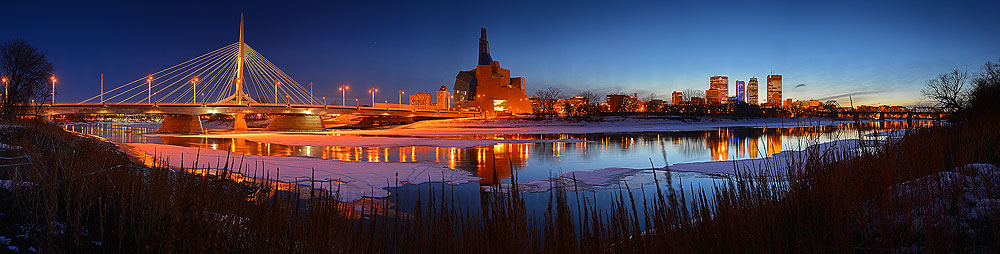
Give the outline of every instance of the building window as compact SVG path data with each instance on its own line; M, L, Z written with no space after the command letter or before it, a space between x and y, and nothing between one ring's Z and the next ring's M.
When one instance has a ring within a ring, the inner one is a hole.
M509 111L508 101L506 100L493 100L493 105L494 111L500 112L501 111Z

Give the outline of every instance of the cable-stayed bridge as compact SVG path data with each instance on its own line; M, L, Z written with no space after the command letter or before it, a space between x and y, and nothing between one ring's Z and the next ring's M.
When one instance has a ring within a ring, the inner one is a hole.
M198 116L206 114L231 114L236 118L235 130L246 130L244 115L249 114L267 114L275 116L268 129L289 129L312 130L323 128L319 115L334 114L349 114L367 116L381 116L447 118L473 116L477 113L446 110L423 110L398 108L327 105L325 101L317 99L312 92L312 84L308 89L292 78L262 55L244 42L243 19L241 14L239 38L237 42L132 81L106 90L102 82L101 91L96 95L76 104L56 104L39 106L40 112L49 115L82 114L161 114L166 116L159 132L203 132Z

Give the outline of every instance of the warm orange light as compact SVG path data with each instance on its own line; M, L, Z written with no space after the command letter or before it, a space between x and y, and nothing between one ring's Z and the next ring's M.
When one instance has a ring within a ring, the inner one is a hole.
M192 82L193 84L198 82L199 81L197 77L196 77L192 79Z
M8 78L4 77L2 78L2 82L6 84L7 83L7 79Z
M150 82L153 80L152 76L150 76L152 75L148 76L147 81Z
M54 75L50 78L53 83L55 83L57 80L55 76Z

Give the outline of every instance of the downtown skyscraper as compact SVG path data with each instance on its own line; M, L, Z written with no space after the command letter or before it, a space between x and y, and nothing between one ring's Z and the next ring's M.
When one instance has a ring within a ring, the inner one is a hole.
M756 105L759 103L758 98L758 81L756 77L751 77L753 78L750 78L747 84L746 91L747 99L747 103L754 105Z
M728 101L729 94L728 91L728 76L711 76L710 79L710 90L713 89L717 90L717 95L715 96L719 101L712 101L709 103L724 103ZM707 94L710 92L706 92L706 98L708 97Z
M782 107L782 75L772 75L767 75L767 104L772 107Z
M736 101L742 102L745 103L747 102L746 97L745 82L737 79L736 84Z

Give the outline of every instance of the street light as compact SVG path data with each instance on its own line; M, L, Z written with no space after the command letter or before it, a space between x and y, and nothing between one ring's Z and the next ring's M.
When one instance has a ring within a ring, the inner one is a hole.
M151 83L153 79L153 78L150 74L147 78L147 91L148 95L147 98L147 102L148 104L152 104L151 101ZM102 86L102 91L103 91L103 84ZM102 96L103 96L103 92L102 92ZM103 99L102 100L103 102Z
M377 88L372 88L369 90L369 94L370 92L372 96L372 102L373 102L371 106L374 107L375 107L375 93L379 92Z
M347 85L341 85L339 89L342 93L342 106L346 106L346 90L349 90L349 86Z
M4 102L8 101L7 100L8 92L7 84L8 82L7 77L2 77L0 79L4 85L4 90L5 88L4 95Z
M402 105L401 100L402 95L405 93L403 90L399 90L398 93L399 91L399 105Z
M55 76L56 75L52 75L50 79L51 79L52 85L51 98L51 102L50 106L54 105L55 93L55 84L57 80Z
M197 91L196 87L198 80L198 78L196 77L192 79L191 82L193 85L193 100L194 104L197 104Z
M279 80L275 80L275 83L274 88L275 86L274 95L274 104L278 104L278 86L279 86L281 82Z
M323 99L323 103L324 105L328 105L326 99L326 97L324 96L321 98Z

